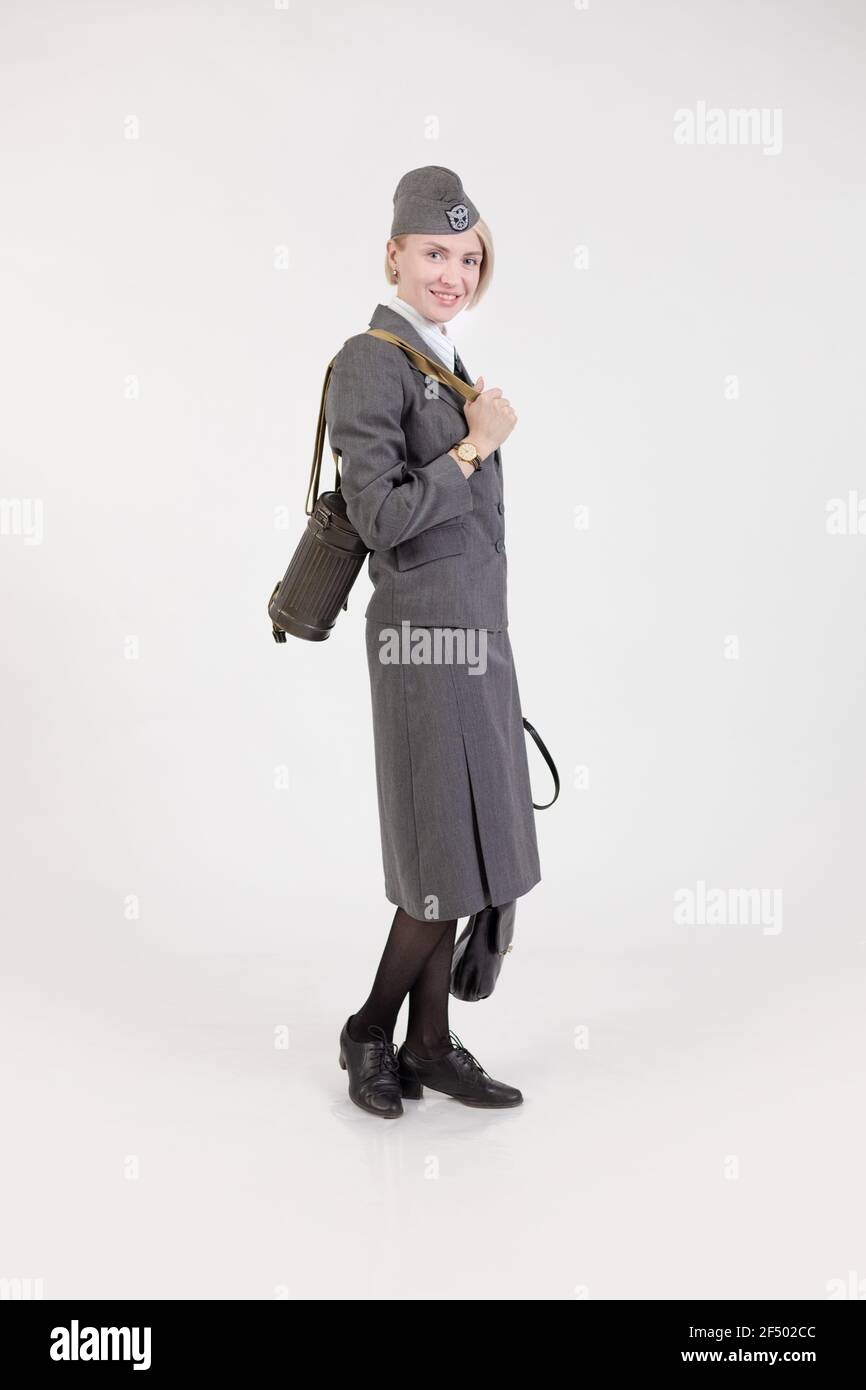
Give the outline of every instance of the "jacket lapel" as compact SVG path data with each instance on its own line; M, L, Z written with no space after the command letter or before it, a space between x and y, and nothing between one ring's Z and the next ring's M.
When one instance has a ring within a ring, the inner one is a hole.
M439 360L425 341L410 322L400 314L384 305L380 304L376 308L369 322L369 327L385 329L403 340L435 361ZM458 411L465 423L463 398L451 387L441 382L437 382L439 397ZM425 375L403 354L410 368L416 372L423 383ZM396 352L401 349L395 347Z

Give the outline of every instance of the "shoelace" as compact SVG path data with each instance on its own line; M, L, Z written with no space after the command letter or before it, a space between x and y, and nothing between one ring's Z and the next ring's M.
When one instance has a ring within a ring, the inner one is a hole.
M455 1033L449 1031L449 1035L454 1044L459 1057L464 1064L476 1069L483 1075L490 1075L474 1056L462 1043Z
M385 1079L399 1074L396 1045L389 1041L385 1032L379 1025L370 1025L368 1031L375 1046L378 1057L380 1075L369 1080L368 1085L375 1087Z

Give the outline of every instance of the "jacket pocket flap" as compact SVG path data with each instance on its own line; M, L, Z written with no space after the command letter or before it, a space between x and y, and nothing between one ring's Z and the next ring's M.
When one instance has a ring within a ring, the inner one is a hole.
M462 523L458 522L441 524L421 532L414 537L394 547L398 569L404 570L437 558L464 553L466 544L465 532Z

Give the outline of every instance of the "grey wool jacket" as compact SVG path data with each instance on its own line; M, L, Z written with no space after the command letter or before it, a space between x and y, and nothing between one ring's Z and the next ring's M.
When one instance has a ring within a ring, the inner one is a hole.
M347 340L334 361L326 401L326 418L331 446L341 459L341 485L348 517L370 551L368 571L374 589L364 616L395 626L405 620L417 625L506 629L508 625L504 509L501 456L497 448L468 479L448 450L469 433L460 394L417 369L397 345L359 333ZM385 305L377 305L369 326L385 328L430 357L428 345L405 318Z

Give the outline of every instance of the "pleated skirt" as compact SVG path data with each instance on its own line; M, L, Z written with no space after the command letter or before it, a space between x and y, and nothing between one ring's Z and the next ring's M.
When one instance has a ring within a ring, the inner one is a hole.
M420 631L436 634L444 630L403 626L400 660L381 660L383 653L394 655L394 643L384 648L380 635L396 633L377 619L366 619L366 644L371 694L379 817L386 898L415 918L437 920L466 917L486 906L507 903L528 892L541 878L525 733L509 631L469 630L464 659L420 662L404 659Z

